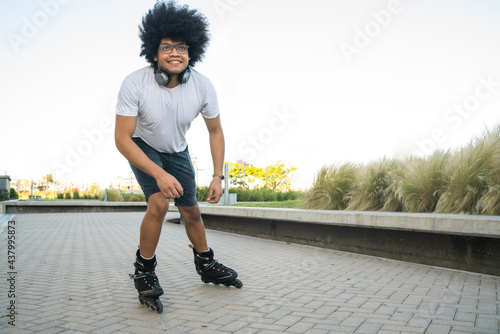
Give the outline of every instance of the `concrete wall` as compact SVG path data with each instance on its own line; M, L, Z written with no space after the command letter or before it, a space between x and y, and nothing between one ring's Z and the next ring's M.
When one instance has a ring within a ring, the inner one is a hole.
M217 216L211 215L202 215L207 228L288 242L297 243L344 251L442 267L495 275L500 275L500 240L496 238L446 234L374 228L341 226L269 220L258 220L240 217Z
M500 217L496 216L449 215L364 212L292 210L288 209L275 209L227 207L201 207L205 224L208 228L294 243L298 243L344 251L436 266L500 276Z

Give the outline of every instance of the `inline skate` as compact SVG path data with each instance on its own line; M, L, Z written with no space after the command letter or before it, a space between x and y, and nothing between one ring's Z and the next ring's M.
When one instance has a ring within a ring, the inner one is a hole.
M163 304L159 298L164 292L155 273L156 261L156 254L152 259L148 260L143 259L140 255L140 250L137 250L136 256L136 260L134 264L135 268L135 274L129 274L129 278L134 279L134 284L139 294L138 298L141 304L149 307L161 314L163 311Z
M194 261L197 273L201 276L201 280L205 283L222 284L226 286L234 286L237 288L241 288L243 284L237 277L238 275L236 271L232 269L225 266L214 259L214 253L211 248L207 251L200 254L199 255L191 244L189 248L192 248L194 256Z

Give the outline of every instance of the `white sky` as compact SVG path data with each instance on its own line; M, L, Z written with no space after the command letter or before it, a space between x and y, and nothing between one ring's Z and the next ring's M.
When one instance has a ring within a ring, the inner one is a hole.
M386 156L401 158L417 152L426 153L434 148L456 148L500 122L500 2L488 0L381 1L267 0L178 0L202 11L211 23L212 40L205 58L196 68L210 78L217 89L226 141L226 161L242 159L262 168L279 160L297 168L298 186L305 188L322 165L349 161L361 163ZM66 181L110 183L118 176L130 176L129 165L115 148L113 138L114 108L119 87L127 74L148 64L139 55L138 27L142 16L156 1L48 0L1 0L0 5L0 70L1 114L0 175L6 171L13 178L38 178L59 168L55 178ZM200 184L213 172L204 121L197 118L188 135L190 150L198 162Z

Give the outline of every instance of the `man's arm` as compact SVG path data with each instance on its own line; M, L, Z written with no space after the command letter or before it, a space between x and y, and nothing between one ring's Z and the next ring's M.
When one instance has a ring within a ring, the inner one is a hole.
M157 181L158 186L163 194L167 198L174 198L182 196L183 192L182 186L180 184L174 177L166 172L159 166L149 159L146 155L135 143L132 139L132 137L135 131L137 122L137 117L116 115L115 134L115 143L117 148L126 159L135 166L151 176Z
M225 145L224 136L220 120L220 116L215 117L217 118L211 119L204 119L209 133L209 137L211 153L213 162L214 174L222 174L223 172L224 157L225 151ZM218 202L222 195L222 181L220 177L215 176L212 180L209 187L209 194L207 200L208 202L213 204Z

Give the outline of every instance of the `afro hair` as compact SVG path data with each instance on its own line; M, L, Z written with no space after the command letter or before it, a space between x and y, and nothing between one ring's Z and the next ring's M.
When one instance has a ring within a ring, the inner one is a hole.
M194 66L197 62L202 60L209 42L208 21L204 15L198 11L190 9L187 5L179 6L175 1L161 2L160 1L155 4L154 8L149 10L147 14L142 18L142 26L139 26L139 36L142 42L140 56L145 56L146 60L153 66L156 67L156 62L154 59L157 55L159 45L162 38L169 38L177 42L185 42L189 47L190 66Z

